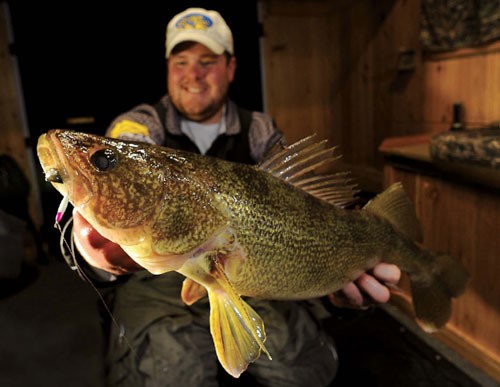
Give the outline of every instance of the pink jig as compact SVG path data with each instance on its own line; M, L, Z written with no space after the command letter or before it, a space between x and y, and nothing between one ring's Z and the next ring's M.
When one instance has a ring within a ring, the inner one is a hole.
M57 227L61 221L67 208L69 201L69 196L67 193L63 198L58 208L55 218L55 227Z

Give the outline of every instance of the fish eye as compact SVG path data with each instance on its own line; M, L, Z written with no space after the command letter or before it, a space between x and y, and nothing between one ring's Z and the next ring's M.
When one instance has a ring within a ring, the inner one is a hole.
M112 149L102 149L95 152L90 158L90 162L98 172L105 172L110 170L116 166L117 162L116 156Z

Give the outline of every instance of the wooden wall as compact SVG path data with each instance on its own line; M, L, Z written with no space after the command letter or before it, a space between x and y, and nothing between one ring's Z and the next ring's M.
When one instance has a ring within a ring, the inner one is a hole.
M370 190L381 190L383 159L377 149L386 137L435 132L448 129L452 120L452 103L459 101L464 104L466 124L476 126L500 120L500 105L497 101L500 91L500 43L476 49L461 50L451 54L423 57L419 42L420 16L420 0L350 1L321 0L305 1L283 0L261 0L264 35L263 44L266 110L272 115L291 141L314 132L338 145L346 163L357 173L362 183ZM413 69L404 69L403 54L406 50L413 50L415 60Z
M461 261L468 270L470 277L465 293L453 301L452 315L448 324L433 336L438 338L495 379L500 381L500 284L497 278L500 267L498 256L500 249L500 224L497 220L500 216L500 194L487 189L446 179L446 177L438 177L388 164L384 168L386 185L397 181L402 182L407 192L415 204L417 215L422 225L425 248L437 252L445 252ZM411 293L409 283L406 278L401 285L407 294ZM409 304L403 307L408 310Z
M378 185L374 188L380 190L382 159L376 149L383 139L390 136L416 133L421 129L422 113L422 69L420 60L415 61L415 68L410 71L397 71L401 50L412 48L418 58L418 30L416 26L419 16L419 3L402 1L293 1L271 0L261 2L264 31L264 68L267 109L290 140L295 140L307 134L315 132L335 145L339 145L344 161L359 169L362 175L374 175Z
M24 141L23 136L18 135L22 132L22 120L14 75L14 68L8 45L9 40L8 35L8 28L5 11L2 3L0 3L0 82L2 90L0 94L0 128L2 140L0 143L0 153L11 155L16 161L19 164L27 171L28 162L26 152L24 152Z
M450 53L431 56L424 58L424 95L425 99L424 110L424 132L434 133L448 129L452 118L452 103L461 102L464 108L464 118L467 127L472 128L486 125L496 122L500 123L500 41L486 46L473 49L464 49Z
M25 139L23 127L24 123L23 119L22 102L18 87L14 58L11 54L9 49L10 35L8 17L8 10L4 2L0 2L0 139L0 154L10 155L17 163L25 175L31 182L31 191L29 203L31 216L34 222L39 226L41 222L40 212L37 207L36 194L38 189L36 179L33 178L31 155L25 145Z

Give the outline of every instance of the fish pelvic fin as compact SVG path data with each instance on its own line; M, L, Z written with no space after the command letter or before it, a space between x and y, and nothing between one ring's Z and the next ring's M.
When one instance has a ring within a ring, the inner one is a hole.
M451 314L451 299L460 295L464 292L469 279L469 275L464 267L460 262L445 254L434 254L429 252L425 252L428 256L429 260L433 261L433 270L430 277L425 278L420 274L410 274L413 303L417 322L424 331L431 333L436 331L447 323Z
M263 321L260 317L235 291L226 276L222 265L216 260L213 274L219 287L210 287L208 291L211 309L210 316L210 328L218 358L224 369L233 377L238 378L247 368L250 363L258 359L262 350L271 359L270 355L264 345L266 338Z
M397 231L403 234L413 241L422 241L422 232L420 224L417 218L413 204L405 192L401 183L397 181L381 193L368 202L363 208L365 210L387 220Z
M342 208L356 201L355 194L360 191L356 189L357 185L353 183L353 179L349 177L350 172L346 171L331 173L317 173L318 170L338 160L342 156L334 154L337 147L327 147L327 140L317 141L314 134L300 140L293 144L288 146L278 142L272 147L258 165L259 169L287 182L319 199Z
M183 282L181 293L181 298L186 305L191 305L203 297L207 296L207 291L205 287L197 282L187 277Z

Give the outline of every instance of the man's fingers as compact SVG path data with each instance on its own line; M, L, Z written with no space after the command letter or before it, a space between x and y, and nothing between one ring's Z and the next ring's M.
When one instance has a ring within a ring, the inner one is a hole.
M390 292L388 288L372 276L367 274L363 274L355 281L362 293L366 294L370 298L372 302L379 303L379 304L388 302L390 298Z
M383 282L390 284L396 285L399 281L401 277L401 271L399 267L393 264L383 263L379 263L373 268L372 272L374 276L378 281Z
M344 308L354 308L359 309L364 307L364 298L357 286L352 282L346 285L340 290L328 296L333 305Z

